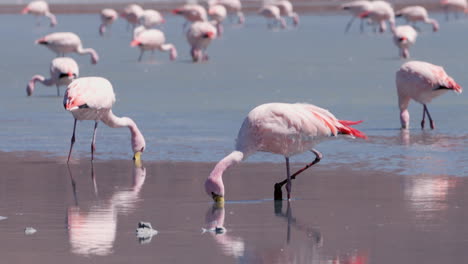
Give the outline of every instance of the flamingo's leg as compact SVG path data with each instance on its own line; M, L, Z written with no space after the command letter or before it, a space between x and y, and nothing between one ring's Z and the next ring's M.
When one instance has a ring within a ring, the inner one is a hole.
M73 146L75 142L75 133L77 121L77 119L75 119L74 122L73 133L72 135L70 148L68 157L67 162L68 163L70 159L72 151Z
M421 129L424 129L425 123L426 110L426 106L424 104L423 107L423 115L421 123Z
M426 112L430 122L430 126L432 130L433 129L435 128L435 124L432 118L431 117L431 116L426 105L424 105L424 111Z
M93 135L91 147L91 158L92 162L94 158L94 153L96 149L95 144L96 137L96 133L98 122L96 121L95 123Z
M60 92L59 85L56 85L57 91L57 96L60 96Z
M356 17L354 15L349 22L347 24L345 28L345 32L346 34L349 30ZM362 22L361 24L361 34L362 32Z

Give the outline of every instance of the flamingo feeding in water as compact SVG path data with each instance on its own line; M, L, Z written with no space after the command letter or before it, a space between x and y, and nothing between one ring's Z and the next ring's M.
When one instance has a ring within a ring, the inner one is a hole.
M380 33L385 32L386 28L386 20L390 25L392 33L395 29L395 16L393 7L389 3L385 1L373 1L370 6L370 10L364 12L359 16L362 18L369 18L373 24L378 24Z
M409 53L409 47L415 43L418 34L417 32L412 26L408 25L404 25L402 26L397 26L394 31L394 33L393 40L396 46L399 47L400 53L400 57L405 58L409 58L410 54Z
M35 89L35 82L40 82L44 85L49 86L56 85L57 91L57 96L60 96L60 91L59 86L65 85L69 85L73 80L79 76L79 68L76 62L72 58L64 57L60 57L52 60L50 67L50 78L46 79L41 75L34 75L27 85L27 95L30 96L32 95Z
M371 8L371 4L373 4L369 1L363 0L356 0L358 1L354 1L341 5L341 9L349 11L352 15L351 19L346 26L345 31L346 34L349 30L352 24L356 18L360 18L361 21L360 28L361 33L365 32L364 31L364 20L361 16L367 12L369 12Z
M142 7L136 4L128 4L121 13L121 17L125 19L128 23L127 25L127 29L128 29L128 25L132 25L133 28L140 23L140 18L143 12L144 11Z
M69 162L75 140L75 133L77 120L94 120L95 124L91 147L91 160L94 159L96 132L98 122L101 121L108 126L113 128L122 127L128 127L131 134L131 143L135 161L139 162L141 154L145 148L145 140L142 134L133 120L127 117L118 117L114 115L111 108L115 101L115 95L111 83L106 79L99 77L85 77L74 80L68 87L65 94L63 103L66 110L71 112L74 118L74 124L69 153L67 162Z
M99 28L99 32L102 37L106 31L106 27L110 27L115 21L118 17L118 12L113 9L108 8L101 10L100 16L101 20L101 24Z
M91 63L95 64L99 61L99 56L95 50L91 48L83 48L80 38L74 33L70 32L58 32L56 33L52 33L41 38L35 41L36 44L44 45L51 50L57 54L57 56L62 56L67 53L75 52L81 55L86 54L90 54L91 58Z
M163 32L157 29L151 29L147 30L144 30L140 32L135 34L134 40L129 44L133 47L138 46L141 52L138 61L141 61L144 51L149 50L153 51L157 49L164 51L170 51L170 60L175 60L177 57L177 51L174 45L166 43L165 36Z
M293 6L291 2L287 0L280 0L280 1L275 3L275 4L280 10L280 15L283 16L291 18L294 26L297 27L299 24L299 15L295 12L293 10Z
M165 21L165 20L161 14L156 10L151 9L148 9L144 10L140 17L140 22L145 28L149 29L153 27L158 26L166 22Z
M206 54L206 50L209 45L213 39L217 38L217 30L210 22L204 21L203 22L197 21L191 25L186 35L188 41L191 46L191 55L194 62L204 61L208 60L208 55Z
M430 18L427 11L424 7L420 6L409 6L399 10L395 13L396 18L397 17L401 17L405 18L406 21L409 22L415 23L420 21L432 25L433 29L434 32L438 31L439 27L437 20Z
M468 10L467 11L468 5L467 0L441 0L440 2L445 11L446 20L448 21L449 19L449 13L451 10L454 14L455 18L459 19L458 18L458 13L466 13Z
M36 16L36 20L39 16L46 16L50 21L50 26L53 27L57 24L57 21L55 15L50 12L48 3L44 1L32 1L23 9L21 13L24 14L31 14Z
M222 5L216 4L218 5L213 5L209 7L208 13L213 20L213 22L216 26L217 30L217 36L220 37L223 33L224 29L222 23L225 19L227 15L227 13L226 8Z
M193 23L199 21L207 21L208 19L207 13L204 7L200 5L196 4L186 4L182 6L173 10L172 11L173 14L183 16L186 20L183 25L183 29L185 29L189 23Z
M223 202L225 193L222 177L225 170L231 166L240 162L256 152L268 152L283 155L286 161L287 179L282 182L275 184L275 200L281 200L281 187L286 184L288 200L291 196L291 180L306 169L320 161L323 155L312 147L326 138L334 137L340 134L344 134L365 139L367 135L349 126L362 122L356 122L339 120L327 110L310 104L269 103L258 106L251 111L244 120L237 137L235 150L220 161L215 167L205 182L205 192L217 202ZM309 150L316 155L315 160L292 175L290 174L289 157Z
M268 27L271 28L274 26L274 23L279 23L282 29L286 28L286 23L283 17L281 17L279 7L275 5L265 5L257 12L261 15L265 17L268 21Z
M421 128L424 128L426 113L429 119L431 129L434 129L435 125L428 110L427 105L434 98L443 94L449 90L453 90L457 93L462 93L462 87L455 82L452 77L449 76L442 67L421 61L411 61L403 64L397 72L396 75L396 85L398 96L398 102L400 110L400 119L402 129L408 129L409 127L410 116L408 110L408 106L411 99L423 105L423 118L421 122Z
M217 4L222 5L226 8L228 15L233 16L233 15L237 16L238 22L240 25L245 23L245 17L242 11L242 4L240 0L215 0L211 2L213 3L211 4Z

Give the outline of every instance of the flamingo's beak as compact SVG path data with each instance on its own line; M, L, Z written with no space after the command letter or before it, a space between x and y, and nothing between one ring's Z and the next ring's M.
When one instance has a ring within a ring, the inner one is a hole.
M402 37L398 39L400 40L398 41L402 42L408 39L406 37Z
M142 152L138 151L136 153L135 151L135 155L134 153L133 159L135 162L136 167L140 168L142 166L141 157Z
M215 35L213 31L212 33L211 31L206 33L202 36L205 38L211 38L211 40L214 36Z
M74 74L70 71L67 73L70 78L73 78L74 76Z
M212 197L215 203L220 205L224 204L224 197L220 195L213 193L212 192Z

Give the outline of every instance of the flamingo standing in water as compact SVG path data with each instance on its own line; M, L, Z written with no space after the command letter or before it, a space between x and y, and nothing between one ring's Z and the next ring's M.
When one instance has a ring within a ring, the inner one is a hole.
M99 61L99 56L95 50L91 48L83 48L80 38L75 34L71 32L58 32L56 33L52 33L41 38L35 41L36 44L44 45L51 50L57 54L57 56L62 56L67 53L71 53L73 52L77 53L81 55L85 54L89 54L91 57L91 63L95 64Z
M255 107L246 117L238 133L235 150L220 161L215 167L205 182L205 191L217 202L224 202L224 187L222 176L225 170L231 166L240 162L256 152L260 151L283 155L286 161L287 179L282 182L275 184L275 200L281 200L281 188L286 182L287 196L289 200L291 196L291 181L300 173L321 160L322 154L312 147L324 139L343 134L363 138L367 135L349 126L362 122L356 122L339 120L327 110L310 104L268 103ZM304 152L308 150L312 151L316 156L315 160L292 175L290 174L289 157Z
M128 25L132 25L133 28L140 23L140 18L143 12L144 11L142 7L136 4L129 4L131 5L127 5L121 13L121 17L128 21L127 28L128 31Z
M118 13L114 9L106 8L102 10L101 11L100 16L101 20L101 24L99 28L99 32L102 37L106 31L106 27L110 27L115 21L118 17Z
M27 95L30 96L32 95L35 89L35 82L40 82L44 85L49 86L56 85L57 91L57 96L60 96L60 91L59 86L65 85L69 85L73 80L79 76L79 68L76 62L72 58L64 57L60 57L52 60L50 67L50 78L46 79L41 75L34 75L27 85Z
M55 15L50 12L48 3L44 1L32 1L23 9L21 13L24 14L31 14L36 16L36 20L39 16L46 16L50 21L50 26L53 27L57 24L57 21ZM39 20L38 23L39 25Z
M201 22L199 21L192 24L187 32L186 36L188 41L191 46L191 55L194 62L204 61L208 60L208 56L206 52L207 47L210 45L211 41L217 37L217 29L209 22L205 21Z
M115 101L115 95L111 83L106 79L99 77L85 77L74 80L68 87L65 94L63 103L66 110L71 112L74 118L74 125L70 148L67 162L69 162L75 140L75 133L77 120L94 120L95 124L91 147L91 160L94 159L96 132L98 122L101 121L108 126L113 128L122 127L128 127L131 134L131 139L132 149L134 153L134 160L139 162L141 154L145 148L145 140L142 134L133 120L127 117L118 117L114 115L111 109Z
M423 105L423 118L421 122L421 128L424 128L426 113L429 119L431 129L434 129L435 125L428 110L427 105L434 98L443 94L449 90L453 90L457 93L462 93L462 87L455 82L452 77L449 76L442 67L425 62L419 61L411 61L403 64L397 72L396 75L396 84L398 96L398 102L400 110L401 129L408 129L409 127L410 116L408 110L408 106L411 99Z
M399 10L395 13L396 18L397 17L401 17L405 18L406 21L409 22L415 23L419 21L429 24L431 24L434 32L438 31L439 27L437 20L430 18L427 11L424 7L420 6L409 6Z
M148 29L152 28L153 27L161 25L161 24L165 23L165 20L161 14L156 10L151 9L147 9L145 10L144 10L140 17L140 21L141 25Z
M261 15L265 17L268 21L268 27L271 28L274 26L274 23L279 23L282 29L286 28L286 23L283 17L281 17L279 7L274 5L265 5L257 12ZM272 21L274 22L269 22Z
M186 4L182 6L173 10L172 11L173 14L183 16L186 20L186 21L183 25L183 29L187 28L188 23L193 23L199 21L207 21L208 19L206 10L203 6L196 4Z
M400 56L403 58L409 58L410 54L409 53L409 47L413 45L416 41L417 36L418 34L417 32L412 26L408 25L404 25L402 26L397 26L394 31L394 33L393 40L396 46L399 47L400 52Z
M361 21L360 28L361 33L365 32L364 31L364 19L360 16L370 11L372 3L370 1L362 0L356 0L358 1L354 1L341 5L341 9L349 11L352 15L351 19L348 23L345 29L346 34L349 30L352 24L356 18L360 18Z
M467 8L468 8L467 0L441 0L440 2L445 11L446 19L448 22L449 18L449 13L450 11L454 12L454 16L458 19L458 13L466 13L468 12Z
M213 20L213 22L216 26L217 30L217 36L220 37L223 33L224 29L222 23L225 19L227 15L227 13L226 8L222 5L217 4L209 7L208 13Z
M287 0L280 0L280 1L275 3L275 4L280 10L280 15L283 16L291 18L294 26L297 27L299 24L299 15L295 12L293 10L293 6L291 2Z
M216 0L212 1L212 4L218 4L222 5L226 8L228 15L233 16L237 16L238 20L238 24L240 24L240 25L245 23L245 17L242 11L242 4L240 0Z
M143 30L141 33L137 33L130 45L133 47L138 46L141 52L138 61L141 61L144 51L149 50L153 52L157 49L164 51L170 51L170 60L175 60L177 57L177 51L174 45L166 43L165 36L163 32L157 29L151 29L147 30Z
M386 20L390 25L392 33L395 29L395 16L393 7L389 3L385 1L373 1L370 6L370 10L362 13L360 16L362 18L368 18L375 24L379 24L379 30L382 34L386 29Z

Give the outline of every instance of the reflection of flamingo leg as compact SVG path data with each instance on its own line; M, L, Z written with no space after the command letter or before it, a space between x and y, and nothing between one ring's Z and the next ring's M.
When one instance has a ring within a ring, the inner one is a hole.
M76 183L74 179L70 168L68 164L67 165L67 166L69 174L71 181L73 193L75 204L75 206L78 206L78 202L76 190Z
M91 163L91 178L93 183L94 191L97 198L98 195L98 191L97 184L96 180L94 167L94 163Z

